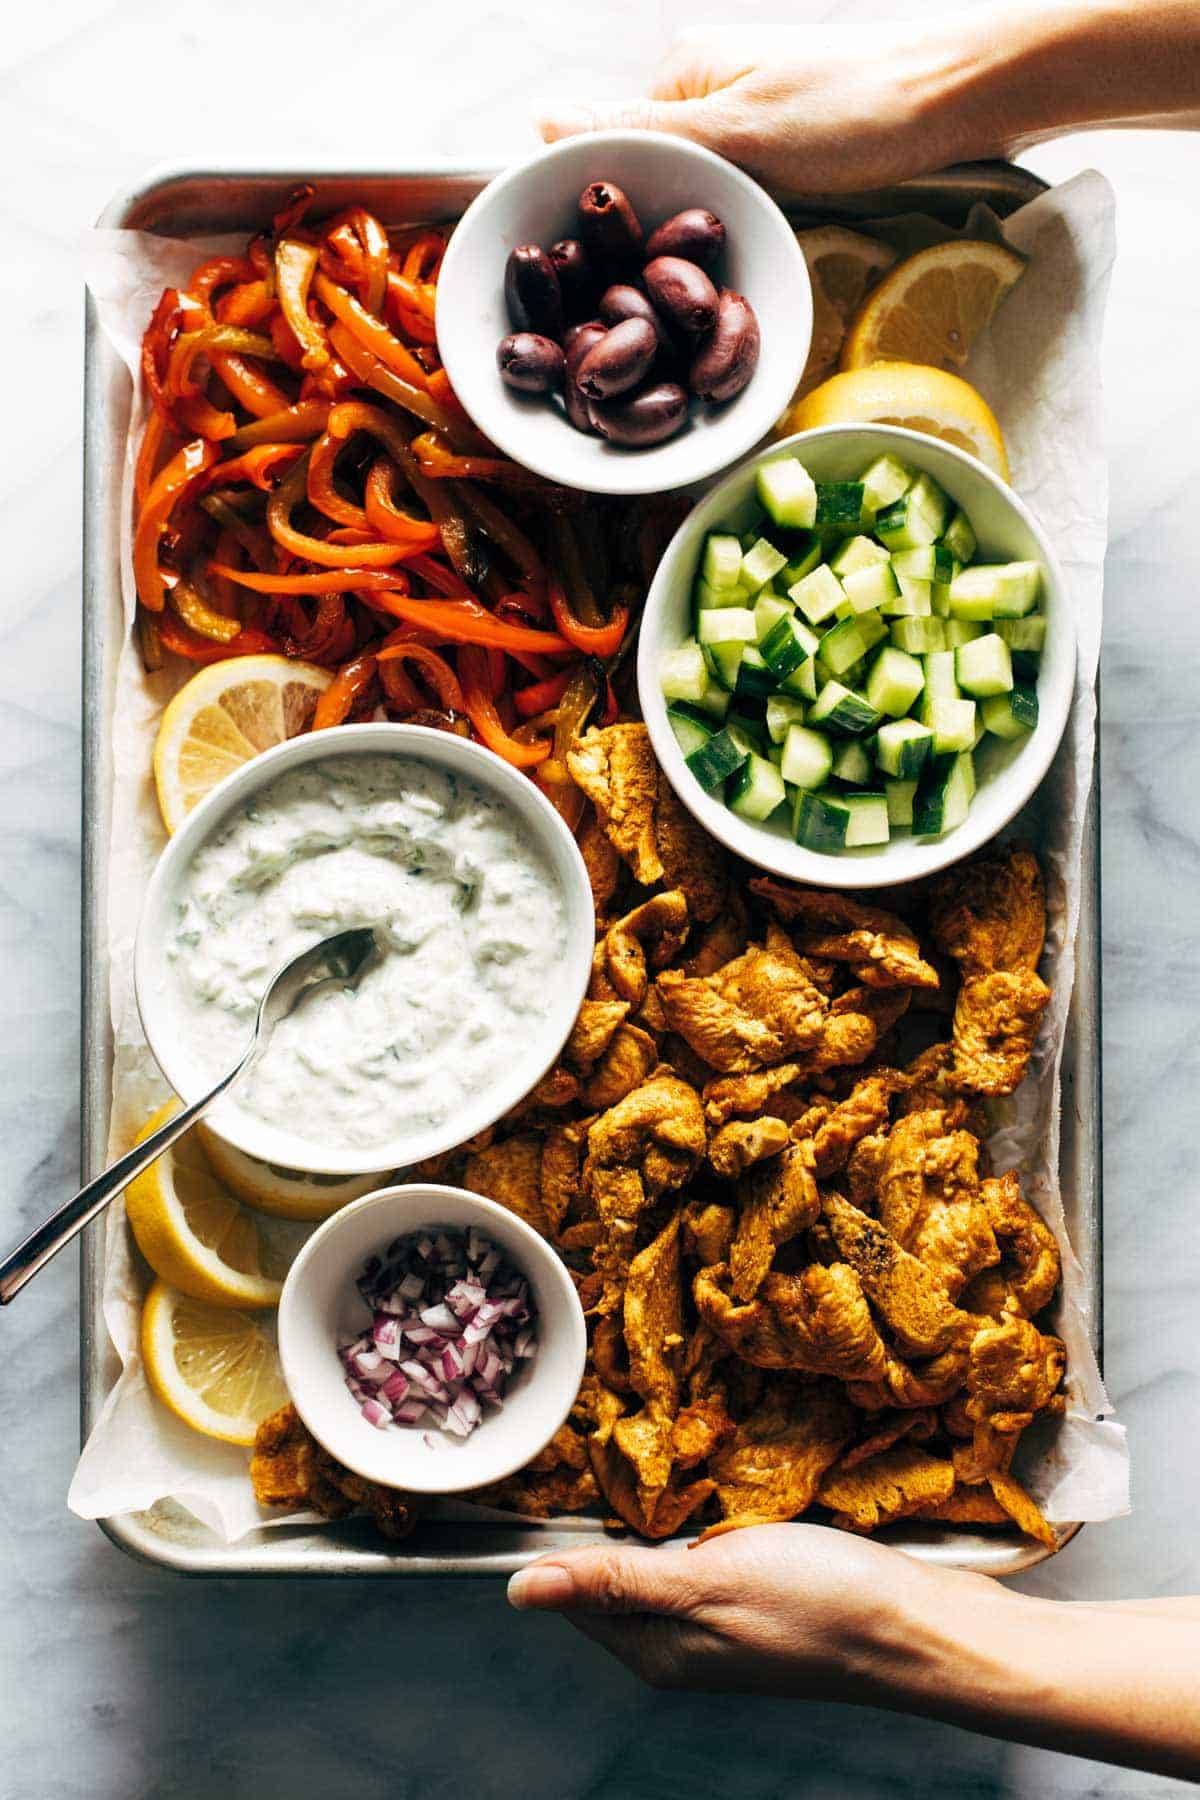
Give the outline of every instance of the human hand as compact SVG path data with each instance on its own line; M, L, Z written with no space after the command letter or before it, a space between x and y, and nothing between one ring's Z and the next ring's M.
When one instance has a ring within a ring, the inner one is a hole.
M985 104L963 105L960 75L972 59L958 25L947 21L921 32L911 22L793 27L716 27L685 33L670 50L645 99L606 105L561 105L545 111L538 123L547 141L607 127L655 129L683 135L731 159L780 193L837 193L878 187L952 162L1002 151L993 107Z
M801 1525L766 1525L732 1532L693 1548L675 1544L654 1549L607 1543L545 1557L511 1578L508 1597L516 1607L559 1612L654 1687L752 1692L898 1705L905 1669L921 1649L928 1660L938 1633L938 1620L991 1601L998 1591L987 1579L922 1564L892 1549L829 1528Z

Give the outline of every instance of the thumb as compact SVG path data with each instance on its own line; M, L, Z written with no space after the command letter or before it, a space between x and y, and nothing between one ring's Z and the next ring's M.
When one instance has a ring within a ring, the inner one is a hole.
M607 129L629 129L667 132L688 137L707 144L713 128L712 111L707 99L667 101L637 98L627 101L594 104L579 102L551 103L540 109L536 118L537 127L546 143L553 143L567 137Z
M619 1614L687 1612L693 1583L686 1577L687 1566L678 1548L658 1550L624 1546L600 1545L543 1558L511 1576L507 1592L510 1604L519 1609Z

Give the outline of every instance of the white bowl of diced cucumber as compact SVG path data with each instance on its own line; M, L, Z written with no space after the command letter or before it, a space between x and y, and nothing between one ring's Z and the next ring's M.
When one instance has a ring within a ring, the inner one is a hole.
M798 434L757 455L721 482L694 508L663 557L647 600L640 636L638 675L642 707L657 757L679 798L714 837L752 863L798 880L858 887L886 885L926 875L967 855L1001 830L1036 790L1063 736L1073 690L1076 646L1074 617L1054 551L1044 531L1014 492L972 456L913 431L885 426L835 426Z

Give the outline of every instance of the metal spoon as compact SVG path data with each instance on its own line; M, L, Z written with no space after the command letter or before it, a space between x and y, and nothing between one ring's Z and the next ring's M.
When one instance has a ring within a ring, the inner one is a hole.
M83 1188L26 1238L0 1265L0 1306L9 1303L29 1280L164 1151L180 1138L247 1070L267 1044L275 1027L316 987L329 981L354 988L379 948L373 927L363 927L340 932L305 950L282 966L270 980L259 1004L253 1037L243 1057L207 1094L178 1113Z

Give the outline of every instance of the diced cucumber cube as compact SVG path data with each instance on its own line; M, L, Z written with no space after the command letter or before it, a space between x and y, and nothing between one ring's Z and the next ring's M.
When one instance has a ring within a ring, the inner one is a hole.
M961 646L983 636L985 631L985 623L959 618L947 618L944 623L945 648L957 650Z
M892 719L899 719L908 713L925 685L924 669L918 659L889 644L879 651L869 671L865 689L867 699L878 712Z
M931 652L943 650L947 647L946 630L947 621L934 617L902 617L893 621L889 633L891 641L898 648L912 655L925 655Z
M667 716L676 740L685 759L704 747L717 730L716 723L699 710L682 703L667 707Z
M884 547L868 536L861 534L846 539L830 559L830 566L843 582L846 575L878 565L887 565L890 559Z
M1004 739L1016 739L1035 729L1038 719L1038 701L1035 687L1017 683L1009 693L983 699L980 710L983 722L988 731Z
M699 644L690 638L663 658L660 681L663 694L669 700L701 702L711 676Z
M687 756L687 767L706 792L713 792L722 787L725 781L744 765L750 753L745 743L738 734L726 727L714 734L708 742Z
M1032 561L1003 564L1003 578L996 600L994 617L1013 619L1023 617L1032 612L1037 605L1041 593L1042 573L1040 565Z
M885 603L880 609L885 617L932 617L932 588L929 582L901 574L895 574L898 590L897 595Z
M730 778L726 792L727 800L731 810L747 820L758 822L765 821L785 799L784 779L779 769L767 758L752 752Z
M930 728L909 717L889 721L880 726L876 738L875 759L883 773L896 778L909 779L919 775L932 750L933 734Z
M969 520L963 509L957 509L943 535L942 543L958 563L965 564L971 561L977 551L977 540Z
M937 522L939 538L943 536L953 509L953 503L937 481L927 471L918 474L907 496L919 510Z
M841 795L829 793L816 793L802 789L796 793L793 814L793 836L799 844L814 851L833 852L844 848L851 815Z
M874 770L871 758L861 739L846 739L839 744L832 757L832 776L857 788L863 788L873 780ZM819 782L800 785L819 786Z
M888 640L889 629L886 622L877 611L870 611L857 616L858 628L866 646L867 653Z
M789 610L785 617L778 620L760 641L759 647L763 660L777 681L782 682L813 657L820 642L815 633Z
M956 677L963 692L981 699L1009 693L1013 686L1012 662L1009 646L997 633L989 633L956 648Z
M931 584L931 610L933 616L947 618L951 617L950 600L950 584L935 582Z
M919 716L920 722L928 726L933 734L932 750L935 757L950 753L968 751L974 747L976 724L976 706L974 700L931 697L923 701Z
M800 698L806 701L815 701L818 691L817 666L816 657L811 657L778 684L780 688L786 695Z
M889 842L890 828L886 798L882 793L851 793L844 796L844 803L849 813L845 842L846 848L856 848L876 845Z
M931 697L960 698L960 692L957 682L955 656L952 650L927 654L924 659L925 679L925 695Z
M879 513L875 522L875 534L891 552L918 549L936 542L943 535L949 512L949 502L944 492L931 476L921 473L902 497Z
M999 618L996 623L996 631L1008 644L1012 652L1039 655L1044 647L1046 631L1046 619L1044 615L1034 613L1018 619Z
M906 493L915 480L915 472L893 455L879 456L863 474L864 504L870 511L877 513L892 505Z
M914 799L918 784L916 779L897 779L885 781L884 788L889 824L893 829L912 825Z
M729 713L725 727L732 739L746 751L766 755L771 745L763 719L759 716L738 709Z
M757 592L773 579L786 565L787 557L766 538L759 538L743 555L740 577L741 585L751 592Z
M978 564L962 570L950 586L950 607L953 616L970 619L1019 618L1031 613L1037 602L1041 581L1041 568L1036 562L1016 562L1002 565Z
M750 646L738 641L716 644L703 644L701 648L704 659L712 678L717 685L732 692L736 685L743 655Z
M758 647L751 644L743 647L734 690L738 698L764 699L776 689L776 679L766 664Z
M892 565L897 574L924 581L949 584L955 572L954 559L949 551L942 545L929 545L922 548L896 552L892 558Z
M740 573L743 553L741 544L735 535L720 533L710 533L706 539L699 577L713 591L726 591L735 587Z
M779 575L777 585L785 592L820 564L823 558L823 547L820 539L814 531L788 533L788 561Z
M726 589L714 589L702 580L697 582L694 591L694 605L697 614L709 610L745 606L748 597L737 583Z
M763 507L777 526L789 528L811 528L816 521L817 501L816 485L797 457L784 457L760 465L756 474L756 493Z
M784 742L781 769L784 780L791 785L807 789L821 788L829 776L835 758L828 737L801 724L792 724L788 730Z
M834 676L840 676L866 655L867 647L857 619L846 619L838 623L820 639L821 660Z
M815 523L818 527L837 526L844 528L857 527L862 518L864 490L861 482L818 482L816 484L816 508Z
M855 614L881 608L885 611L898 594L898 585L887 561L849 571L841 577L847 601Z
M935 757L920 779L913 805L913 830L918 835L940 835L960 825L966 818L974 792L974 769L969 751L958 754Z
M807 708L804 700L777 692L767 698L765 708L765 719L768 736L772 742L782 745L791 726L804 724Z
M754 609L754 617L756 632L756 638L760 646L764 638L781 619L791 617L794 612L790 602L765 589L756 602Z
M812 625L820 624L831 617L845 596L840 582L828 565L822 563L788 589L789 595Z
M700 613L697 623L697 635L701 645L714 645L732 643L753 643L756 639L755 614L749 609L727 607L718 609L709 609Z
M808 723L812 728L823 724L848 735L861 735L875 729L880 723L881 715L866 699L835 679L830 679L822 687L809 712Z

